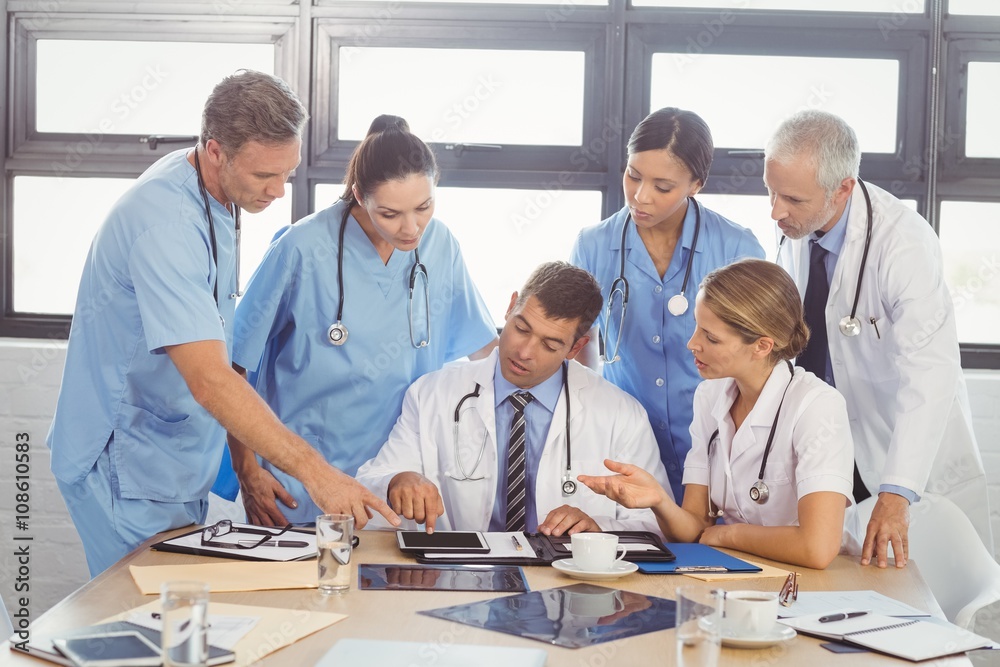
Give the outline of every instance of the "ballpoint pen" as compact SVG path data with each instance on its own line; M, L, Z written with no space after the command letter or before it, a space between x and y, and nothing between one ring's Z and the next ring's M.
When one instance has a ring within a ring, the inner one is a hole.
M289 540L280 540L273 542L269 540L259 544L254 540L240 540L239 543L242 546L255 547L253 546L268 547L304 548L309 546L309 543L305 541Z
M522 545L520 543L517 539L516 536L512 535L511 537L513 544L517 551L522 551L523 549Z
M868 614L868 611L856 611L858 612L839 613L823 616L817 620L821 623L825 623L843 620L863 616Z

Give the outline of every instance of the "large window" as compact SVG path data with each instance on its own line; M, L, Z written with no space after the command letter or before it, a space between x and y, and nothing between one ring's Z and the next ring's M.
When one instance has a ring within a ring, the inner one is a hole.
M621 209L625 144L634 126L652 109L672 105L697 111L712 127L717 153L701 201L754 232L771 257L777 241L762 180L761 149L777 122L799 108L820 108L844 116L858 132L863 147L862 176L914 205L939 232L967 365L1000 367L1000 339L993 333L999 289L990 254L1000 222L1000 138L994 121L1000 111L1000 13L991 0L759 0L445 0L341 0L220 2L216 0L78 3L23 0L8 4L3 68L7 98L2 148L5 194L0 245L0 336L65 336L86 252L112 201L157 158L194 143L204 99L218 79L243 67L282 75L308 104L311 117L302 158L285 197L262 214L244 218L242 281L246 282L276 231L337 198L350 154L377 114L399 114L433 147L441 169L436 214L457 236L476 281L498 321L511 291L543 260L567 257L577 231Z

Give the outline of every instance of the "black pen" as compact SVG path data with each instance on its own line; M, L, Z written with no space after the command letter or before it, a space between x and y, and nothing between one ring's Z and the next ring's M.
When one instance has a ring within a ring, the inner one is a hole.
M254 540L240 540L239 543L241 546L254 547L256 546L269 547L304 548L310 545L307 541L288 540L280 540L273 542L269 540L259 544Z
M840 613L823 616L817 620L821 623L825 623L843 620L863 616L868 614L868 611L856 611L858 612Z

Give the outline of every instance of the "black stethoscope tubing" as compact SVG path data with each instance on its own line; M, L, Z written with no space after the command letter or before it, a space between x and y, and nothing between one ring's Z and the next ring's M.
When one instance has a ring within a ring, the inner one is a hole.
M213 288L214 298L218 309L220 306L218 279L219 266L218 261L218 251L217 240L213 216L201 169L198 149L195 146L194 157L194 164L197 176L199 191L202 198L209 227L212 257L216 272ZM236 280L237 284L236 291L228 295L231 300L243 295L239 288L240 258L241 228L241 208L234 203ZM224 326L226 321L220 316Z
M564 393L566 406L565 422L566 442L566 466L562 480L562 492L565 497L575 494L577 487L576 481L572 479L571 473L572 467L571 436L570 426L571 414L570 396L568 386L568 364L564 362L562 366L562 388ZM454 413L454 421L456 432L459 424L461 407L469 398L479 398L482 385L476 383L474 390L466 394L458 401ZM463 479L468 480L475 479L467 475ZM482 452L480 452L480 461L482 456ZM459 446L456 441L455 446Z
M864 182L859 177L857 181L862 190L866 205L866 237L861 260L859 267L857 284L850 315L843 318L838 325L842 334L849 337L857 336L861 330L860 323L856 316L857 310L859 305L863 278L868 259L873 231L873 208L868 190ZM778 252L779 254L787 237L783 235L779 242Z
M347 329L342 324L345 295L343 276L344 258L344 242L347 223L351 213L351 206L343 200L345 205L339 228L338 255L338 267L337 271L339 294L336 321L328 330L328 339L335 345L341 345L347 340L348 334ZM426 267L419 259L419 246L414 251L414 263L410 270L408 282L409 290L409 313L411 344L416 348L426 347L429 343L430 334L429 321L429 308L427 313L428 321L427 338L419 343L414 342L412 327L412 300L417 275L422 273L429 289L429 279ZM429 301L429 291L426 297Z
M763 480L767 462L772 446L780 416L780 412L787 392L794 378L794 368L789 360L785 361L791 376L785 387L773 420L761 462L757 480L750 488L749 495L752 501L761 505L766 504L769 497L769 489ZM719 429L715 429L709 439L708 452L709 467L712 454L712 446L717 440L719 433ZM711 510L711 498L709 490L709 516L720 516L721 512L716 515Z
M849 321L841 321L840 326L842 333L849 336L860 334L860 324L857 319L856 315L861 293L863 277L869 253L873 228L873 209L869 193L864 182L859 177L858 181L866 201L866 238L859 270L857 284Z

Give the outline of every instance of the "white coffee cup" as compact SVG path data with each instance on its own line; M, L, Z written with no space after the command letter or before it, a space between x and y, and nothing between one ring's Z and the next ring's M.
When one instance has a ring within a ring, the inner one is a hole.
M580 570L594 572L608 572L613 568L616 562L622 560L626 554L624 547L616 558L618 547L618 536L605 533L578 533L571 536L571 543L574 563Z
M773 630L777 617L777 594L773 592L745 590L727 592L725 596L723 626L727 634L742 638L758 638L766 636Z

